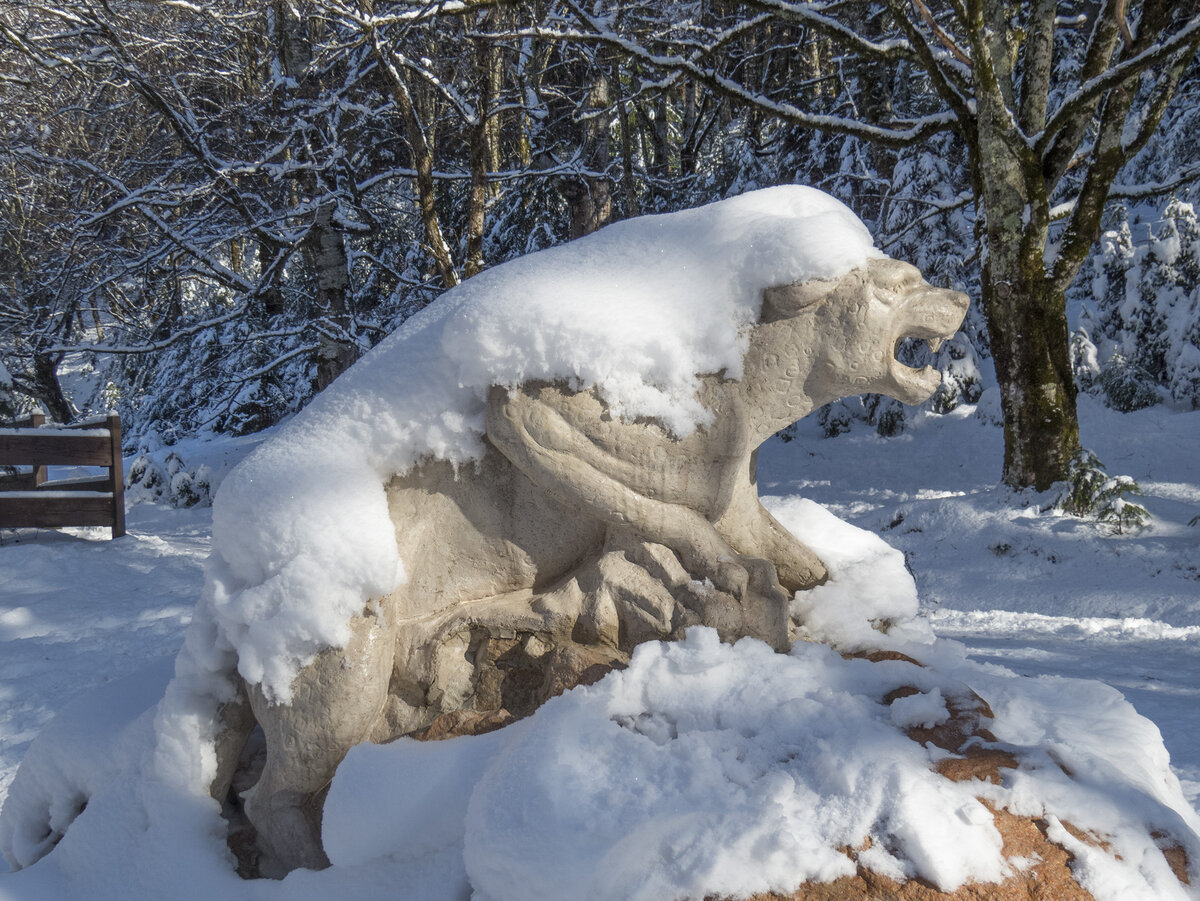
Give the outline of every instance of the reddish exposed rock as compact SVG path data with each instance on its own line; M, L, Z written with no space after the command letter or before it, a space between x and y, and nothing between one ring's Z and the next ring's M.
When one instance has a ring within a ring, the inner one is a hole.
M937 762L935 769L940 775L954 782L960 782L972 779L979 779L998 785L1004 780L1000 769L1015 769L1019 765L1016 757L1009 752L995 748L971 747L966 749L962 757L947 757Z
M481 711L459 709L437 716L429 726L411 737L424 741L437 741L464 735L479 735L497 730L513 721L514 717L505 709Z
M1048 839L1045 820L1015 815L981 798L1003 840L1003 854L1007 859L1030 864L1024 867L1014 865L1015 874L1001 883L970 883L950 892L941 891L923 878L900 883L858 865L856 874L826 883L807 883L789 895L760 894L749 901L1094 901L1094 897L1076 882L1070 868L1074 855ZM951 752L935 764L935 771L955 783L973 779L1001 785L1004 770L1018 768L1017 756L1001 747L987 727L994 715L987 703L965 686L945 697L949 719L933 727L912 727L904 731L912 740ZM1177 879L1189 885L1187 853L1183 847L1164 833L1155 833L1155 839ZM1090 845L1107 850L1110 845L1101 838L1063 820L1062 825L1072 836ZM852 655L873 662L898 659L913 663L917 662L894 651ZM922 692L909 684L892 690L882 699L885 704ZM844 848L840 850L857 863L859 855L871 845L869 841L858 849Z
M873 650L856 652L843 655L851 659L863 659L873 663L877 663L885 661L897 661L906 662L924 668L923 664L911 657L898 651L877 649Z
M1185 885L1191 885L1189 874L1190 862L1186 849L1180 844L1162 832L1156 832L1152 834L1176 878Z
M856 874L827 883L807 884L789 895L767 894L754 896L750 901L1094 901L1094 897L1078 885L1070 871L1071 854L1049 841L1035 821L1000 810L992 809L996 827L1004 841L1003 853L1009 858L1041 858L1036 864L999 883L969 883L952 892L943 892L924 880L916 879L900 883L859 866Z

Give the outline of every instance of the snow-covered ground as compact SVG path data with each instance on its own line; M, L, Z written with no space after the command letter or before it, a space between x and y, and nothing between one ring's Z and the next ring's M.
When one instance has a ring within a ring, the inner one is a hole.
M1083 401L1084 436L1113 470L1137 477L1154 521L1138 534L1116 535L1096 525L1037 511L1037 503L997 488L1001 433L965 408L946 417L916 416L903 436L880 440L866 426L833 440L819 438L815 426L802 426L797 441L771 440L760 455L760 491L775 508L786 509L796 496L811 498L851 523L875 532L902 552L920 590L922 607L939 634L962 641L976 660L995 662L1021 673L1095 679L1110 684L1157 724L1188 799L1195 805L1200 788L1200 525L1187 525L1200 510L1200 413L1176 413L1160 408L1129 414L1116 413ZM38 730L74 701L69 718L84 721L92 710L120 710L113 697L127 698L132 713L160 696L201 586L211 524L210 511L141 504L130 509L128 537L109 543L104 529L4 532L0 546L0 798ZM372 771L371 758L354 756L329 814L349 824L337 831L348 866L373 853L364 824L377 823L382 808L401 825L437 809L421 830L432 844L421 868L402 867L413 897L452 897L465 878L462 857L439 831L470 803L459 775L481 772L496 749L479 743L446 757L456 778L437 780L438 765L424 757L426 786L461 786L400 816L386 797L356 818L352 800L371 796L371 789L354 787ZM337 883L314 876L289 879L293 898L335 890L369 898L377 881L401 870L350 866ZM191 458L221 472L245 447L219 441L189 449ZM476 852L479 869L520 851L495 841ZM27 898L31 883L0 875L0 897ZM495 774L481 791L503 792ZM556 740L554 734L521 739L526 744Z

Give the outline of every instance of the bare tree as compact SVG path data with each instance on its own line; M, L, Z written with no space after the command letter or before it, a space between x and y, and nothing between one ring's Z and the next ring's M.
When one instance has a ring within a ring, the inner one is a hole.
M314 388L328 384L372 339L360 314L376 303L364 303L349 243L374 229L371 215L362 208L358 177L369 178L377 164L370 135L374 110L346 101L363 90L362 54L345 53L336 32L304 3L234 4L93 3L88 0L66 0L58 5L9 4L0 34L5 70L25 75L2 86L12 99L40 112L50 140L6 142L0 153L10 171L26 172L25 191L14 194L13 204L34 202L36 193L77 187L58 224L81 254L57 302L94 312L97 328L86 334L58 310L28 333L46 337L51 369L68 351L151 356L190 342L205 328L247 323L223 350L242 359L226 381L230 403L249 383L270 377L273 370L304 356L312 361ZM400 278L377 254L366 254L371 262L370 289L377 295Z

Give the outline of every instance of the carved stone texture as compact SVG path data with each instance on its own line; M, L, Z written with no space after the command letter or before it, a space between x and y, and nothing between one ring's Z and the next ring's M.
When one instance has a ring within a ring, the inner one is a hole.
M941 382L937 371L906 368L894 359L898 343L909 336L936 342L955 334L968 306L964 294L930 287L913 266L879 258L839 279L776 287L765 291L760 323L751 329L741 379L705 374L699 396L713 419L681 437L653 422L616 420L595 393L546 382L491 390L487 411L487 451L477 469L455 471L447 462L431 461L391 480L387 493L408 583L355 619L348 646L323 652L297 676L290 705L270 704L258 688L247 687L245 703L227 709L214 796L225 800L249 723L261 724L267 747L265 767L244 808L257 833L264 875L327 864L319 839L321 803L334 771L351 745L425 731L430 737L527 715L550 696L622 665L640 641L677 638L694 623L713 626L725 641L751 636L785 651L793 638L787 610L792 594L824 582L827 570L817 556L782 527L758 502L755 451L766 438L827 402L849 395L878 391L912 404L925 400Z

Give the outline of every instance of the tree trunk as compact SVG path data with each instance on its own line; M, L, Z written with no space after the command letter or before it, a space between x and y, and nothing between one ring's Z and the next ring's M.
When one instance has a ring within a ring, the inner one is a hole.
M620 133L622 160L622 187L625 206L624 215L630 217L640 215L640 206L637 192L634 168L633 127L627 101L620 99L617 104L618 122Z
M978 109L971 155L974 190L984 213L982 298L1000 390L1005 426L1004 482L1012 487L1045 490L1068 476L1070 462L1080 448L1075 385L1071 367L1064 289L1056 286L1044 264L1050 220L1048 191L1039 157L1015 127L1013 115L1012 37L1001 30L978 28L973 69ZM987 8L1000 22L1009 6L998 0Z
M1040 264L1037 268L1016 266L1010 271L990 263L984 270L982 297L1001 394L1005 433L1004 482L1013 487L1046 490L1055 482L1067 478L1070 461L1079 450L1080 443L1076 404L1076 390L1069 355L1069 337L1064 297L1051 286Z
M52 421L64 424L69 423L75 418L75 411L63 392L57 373L57 368L61 355L35 352L32 358L33 393L45 406Z
M422 123L409 87L398 65L377 36L373 44L374 51L403 122L415 172L415 191L426 238L426 247L431 256L444 288L448 289L460 284L461 278L454 264L450 248L444 237L436 207L436 193L433 150Z
M268 279L267 274L272 262L273 254L272 249L259 240L256 245L258 276L262 283L259 294L262 302L262 311L266 321L285 312L285 301L283 292L279 285L280 275L274 272Z
M301 245L301 251L313 269L316 281L315 307L318 315L330 325L321 331L318 340L316 390L321 391L354 362L358 350L352 338L353 324L350 308L350 284L349 263L343 233L333 222L337 202L327 197L320 197L314 219ZM305 24L290 3L278 2L276 7L280 59L284 73L296 87L297 94L307 99L315 98L317 90L309 70L312 51ZM315 174L309 173L301 177L304 196L315 199L325 191Z
M463 277L468 279L484 269L483 239L486 221L486 206L489 193L488 172L499 168L498 123L494 118L492 107L498 80L497 63L499 56L493 43L483 39L475 39L475 55L476 77L479 87L476 108L477 122L469 127L470 183L466 221L466 252L463 270ZM489 13L481 18L484 23L489 22Z
M699 146L700 122L700 101L695 80L689 79L685 82L682 94L683 118L680 146L680 174L685 178L693 176L697 173Z
M612 213L612 185L606 175L567 179L561 191L567 202L570 215L570 238L574 239L591 233L608 224ZM601 61L597 59L592 74L592 80L585 111L593 116L583 120L580 159L589 170L603 172L607 167L611 158L608 112L610 104L608 78Z
M352 325L348 301L350 289L349 269L343 234L330 223L337 204L330 200L320 204L316 218L305 239L304 248L316 274L316 305L320 315L327 320L333 331L325 328L320 332L315 386L318 391L322 390L353 363L357 356L357 348L351 339Z

